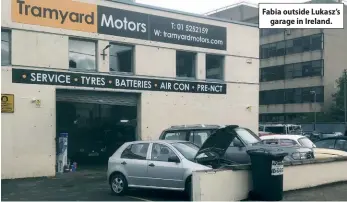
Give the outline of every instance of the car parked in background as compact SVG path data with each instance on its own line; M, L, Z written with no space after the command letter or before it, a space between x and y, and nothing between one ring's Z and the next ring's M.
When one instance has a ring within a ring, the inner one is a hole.
M302 130L301 125L291 124L259 124L259 131L262 132L268 132L276 134L284 134L284 135L288 134L292 134L301 135L302 134Z
M164 140L182 140L189 141L195 144L200 147L207 139L210 135L220 128L224 127L224 125L201 124L195 124L193 125L176 125L164 130L161 134L159 138L159 139Z
M261 137L262 142L266 144L274 144L284 146L298 146L310 148L314 148L316 147L314 143L311 140L304 136L300 135L268 135L270 136L265 136Z
M341 156L347 156L347 152L340 151L333 149L329 149L317 148L317 147L311 140L304 136L298 135L269 135L271 136L267 136L261 137L263 143L267 144L271 144L285 146L299 146L303 147L312 148L313 150L315 159L319 159L326 158Z
M249 129L237 126L237 125L224 126L214 125L186 125L184 126L173 126L166 130L164 130L160 137L161 140L184 140L189 141L203 148L205 147L220 150L224 152L222 158L234 164L245 164L250 163L250 158L247 153L247 150L254 149L278 149L280 146L267 145L262 143L260 138L255 133ZM290 146L292 147L280 148L289 154L284 160L288 161L314 158L312 149L299 147L300 146ZM229 128L230 130L222 132L220 131L224 128ZM199 140L198 145L196 142L197 138ZM224 145L221 149L219 145ZM210 143L206 143L207 140Z
M347 136L343 136L339 135L340 136L334 136L321 139L315 142L315 145L319 148L334 149L338 150L345 151L347 152Z

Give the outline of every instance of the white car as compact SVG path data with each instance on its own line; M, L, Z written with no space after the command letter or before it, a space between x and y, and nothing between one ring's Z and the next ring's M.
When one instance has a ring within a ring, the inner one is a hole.
M316 146L311 140L304 136L298 135L267 135L269 136L264 136L260 137L263 143L268 144L280 145L285 146L299 146L303 147L312 148L314 152L314 155L315 159L321 159L326 158L343 156L347 156L347 152L337 150L333 149L316 148Z
M298 135L266 135L268 136L264 136L260 137L263 143L269 144L273 144L285 146L298 146L310 148L314 148L316 147L314 143L311 140L304 136Z

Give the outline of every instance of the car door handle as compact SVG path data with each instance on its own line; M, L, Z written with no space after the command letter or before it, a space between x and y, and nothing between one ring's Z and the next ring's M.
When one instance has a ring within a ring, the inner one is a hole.
M156 166L152 163L147 166L153 167Z
M124 161L120 164L124 165L128 164Z

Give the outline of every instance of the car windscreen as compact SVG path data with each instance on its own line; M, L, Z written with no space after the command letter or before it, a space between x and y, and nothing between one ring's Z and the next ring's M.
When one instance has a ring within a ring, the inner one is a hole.
M301 145L301 146L309 148L313 148L316 147L314 143L309 139L305 137L301 137L303 138L299 138L298 141Z
M178 142L176 143L172 143L172 146L176 148L185 158L191 161L193 161L196 155L200 148L192 143L188 142Z
M269 132L277 134L283 134L287 133L285 131L285 127L281 126L266 126L265 128L265 132Z
M261 140L255 133L248 129L244 128L236 128L235 130L238 135L243 141L245 143L249 145L259 143Z

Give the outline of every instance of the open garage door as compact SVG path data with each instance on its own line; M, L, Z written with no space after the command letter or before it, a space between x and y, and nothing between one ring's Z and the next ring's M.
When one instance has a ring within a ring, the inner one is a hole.
M129 93L109 92L91 91L79 90L73 90L57 89L56 92L56 101L59 102L75 102L79 103L102 104L112 105L127 106L137 106L138 99L138 95L133 93Z
M137 135L136 131L138 94L113 92L76 90L56 89L56 122L57 136L61 133L68 133L68 149L67 156L72 162L76 162L80 165L86 166L93 165L100 165L105 166L109 157L125 142L136 140ZM57 141L57 148L59 146Z

